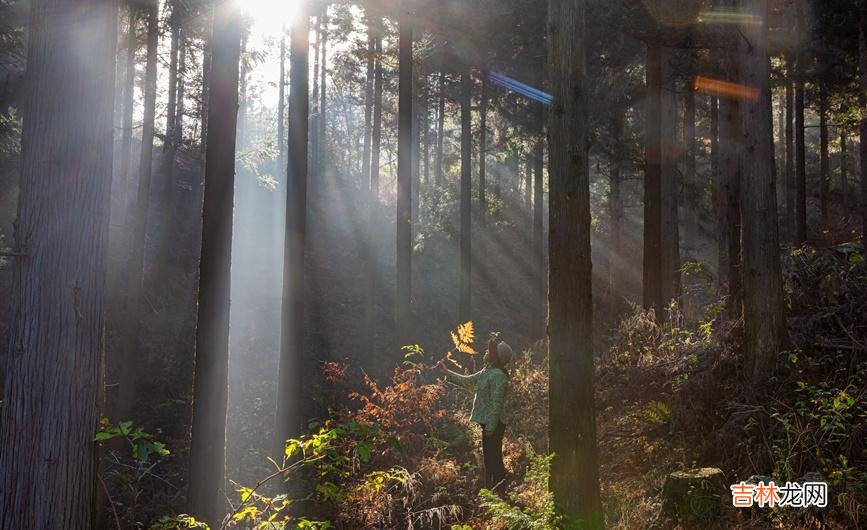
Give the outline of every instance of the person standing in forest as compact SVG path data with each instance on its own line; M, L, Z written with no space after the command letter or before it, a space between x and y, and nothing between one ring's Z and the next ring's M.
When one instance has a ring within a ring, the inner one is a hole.
M474 393L473 406L470 419L482 427L482 443L484 468L483 477L483 486L499 494L505 490L507 474L503 461L502 444L505 428L505 403L509 385L509 379L507 368L513 357L513 351L506 342L497 342L491 339L484 357L486 365L480 372L468 375L463 375L447 369L443 359L436 365L445 375L447 380Z

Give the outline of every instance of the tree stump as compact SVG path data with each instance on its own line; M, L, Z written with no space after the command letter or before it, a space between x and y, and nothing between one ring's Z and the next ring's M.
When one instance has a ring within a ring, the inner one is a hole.
M664 516L674 517L683 521L709 521L719 517L722 500L728 491L723 472L719 469L707 467L674 472L668 475L663 488L663 504L662 511Z

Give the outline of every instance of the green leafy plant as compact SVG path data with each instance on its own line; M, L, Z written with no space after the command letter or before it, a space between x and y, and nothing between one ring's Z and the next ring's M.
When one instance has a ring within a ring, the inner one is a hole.
M508 530L553 530L561 527L562 519L557 515L554 504L553 495L549 492L547 485L550 474L550 469L554 454L546 455L537 454L531 450L528 455L529 461L528 469L521 487L516 489L525 490L523 495L513 494L508 495L508 499L504 499L487 489L480 490L479 495L482 500L482 507L495 525L500 526Z
M652 423L659 424L667 423L671 416L672 412L670 407L665 403L658 401L650 401L644 410L644 418Z
M168 482L155 474L154 470L170 453L164 443L156 440L154 436L130 421L113 423L106 418L102 418L94 438L95 443L104 444L112 440L119 440L129 453L119 450L108 450L103 473L99 478L100 483L107 498L117 527L122 528L122 520L130 524L138 520L140 501L144 491L143 482L152 479ZM191 517L184 515L162 521L167 525L176 525L156 528L205 528ZM120 487L109 488L107 481ZM188 526L197 524L201 526Z
M205 523L197 520L192 516L185 514L181 514L176 516L165 516L161 517L149 527L149 530L177 530L192 529L209 530L209 526Z
M157 460L170 454L164 443L155 440L153 435L144 431L142 427L133 425L131 421L120 422L116 424L111 424L107 418L102 418L99 429L93 440L97 442L105 442L112 439L119 438L124 439L130 446L133 459L145 463L152 459Z

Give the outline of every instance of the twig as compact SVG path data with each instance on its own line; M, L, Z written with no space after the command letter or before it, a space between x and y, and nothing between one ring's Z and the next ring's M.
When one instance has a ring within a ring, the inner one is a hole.
M108 500L110 506L112 510L116 525L117 530L122 530L118 515L113 501L103 478L101 475L98 475L101 484Z
M854 337L848 328L844 326L839 316L835 316L835 319L840 328L841 328L852 341L855 346L851 349L859 348L857 349L864 349L864 345Z
M285 473L291 472L295 468L300 467L302 464L314 462L323 458L324 458L324 455L318 457L307 459L303 459L296 462L289 466L279 469L270 475L258 481L256 485L250 490L246 500L243 500L231 513L226 516L220 526L220 530L224 530L232 519L250 500L254 498L254 495L259 488L273 479Z

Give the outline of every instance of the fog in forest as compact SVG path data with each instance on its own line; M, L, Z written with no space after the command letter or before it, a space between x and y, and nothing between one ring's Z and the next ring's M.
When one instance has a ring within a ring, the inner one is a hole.
M856 528L867 516L867 267L864 248L867 210L867 1L768 0L431 0L338 2L303 0L0 0L0 529L411 529Z

